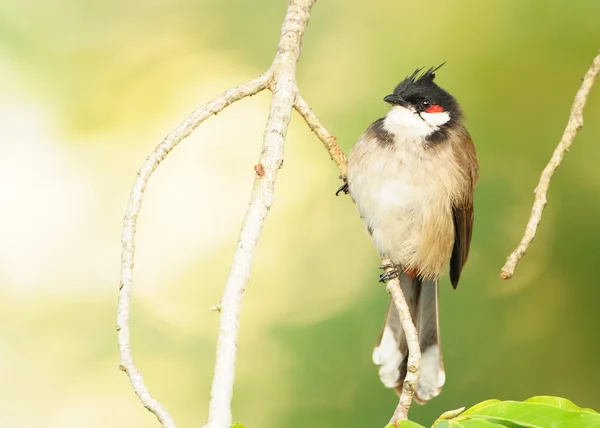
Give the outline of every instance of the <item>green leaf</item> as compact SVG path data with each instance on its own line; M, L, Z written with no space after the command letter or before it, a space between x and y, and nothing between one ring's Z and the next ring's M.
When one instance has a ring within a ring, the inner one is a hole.
M568 400L555 397L533 397L523 402L490 400L477 404L450 421L442 421L435 427L439 428L450 427L456 428L461 427L476 427L485 425L469 425L475 421L492 423L496 425L514 428L583 428L600 427L600 414L590 409L583 409ZM442 423L448 422L448 426Z
M572 402L563 398L547 396L536 396L522 402L512 401L502 401L495 399L487 400L477 404L463 412L459 409L443 413L434 424L433 428L499 428L503 427L516 428L600 428L600 414L592 409L581 408ZM420 425L411 421L401 421L397 427L402 428L424 428ZM397 428L390 424L385 428Z
M236 424L232 424L230 428L244 428L244 426L243 425L239 423L234 423Z
M568 410L583 411L592 413L596 414L599 413L591 409L581 408L569 400L564 398L548 396L535 396L524 401L536 403L547 404L552 405L556 407Z

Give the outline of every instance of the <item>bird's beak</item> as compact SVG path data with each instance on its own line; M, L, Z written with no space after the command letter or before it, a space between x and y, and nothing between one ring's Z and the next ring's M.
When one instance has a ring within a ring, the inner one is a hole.
M388 103L392 105L396 105L404 107L408 107L408 104L403 98L399 96L394 94L391 94L386 96L383 100Z

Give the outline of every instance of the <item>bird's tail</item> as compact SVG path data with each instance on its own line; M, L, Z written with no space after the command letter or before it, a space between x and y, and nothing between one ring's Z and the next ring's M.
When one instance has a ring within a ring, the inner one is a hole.
M414 397L416 401L422 404L435 397L440 393L445 380L445 376L439 334L438 309L438 286L437 281L424 281L418 278L412 279L404 273L399 278L403 293L410 309L412 319L417 329L422 357L421 362L421 374ZM382 382L386 387L395 389L397 393L401 393L407 370L408 348L396 307L391 301L388 309L384 327L378 343L373 352L373 361L379 368L379 375Z

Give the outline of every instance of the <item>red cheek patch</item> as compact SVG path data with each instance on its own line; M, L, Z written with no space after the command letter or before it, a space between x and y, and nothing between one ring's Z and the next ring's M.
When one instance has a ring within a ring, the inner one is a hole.
M430 113L436 113L443 112L444 110L442 106L438 105L432 105L432 106L425 110L425 112Z

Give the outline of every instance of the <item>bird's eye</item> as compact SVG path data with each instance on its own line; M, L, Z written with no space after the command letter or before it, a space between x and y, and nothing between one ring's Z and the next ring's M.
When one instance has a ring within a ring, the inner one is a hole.
M423 99L420 104L421 104L421 108L424 110L430 107L431 106L431 102L427 99Z

